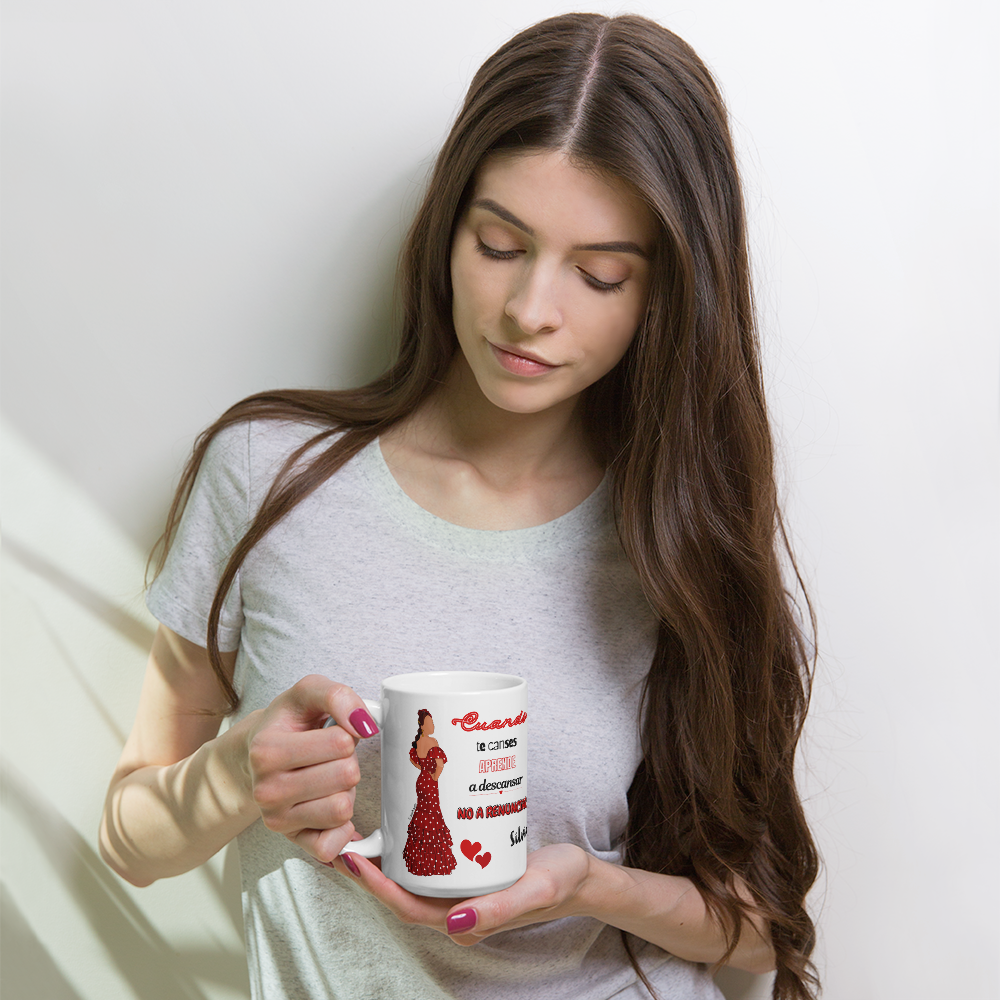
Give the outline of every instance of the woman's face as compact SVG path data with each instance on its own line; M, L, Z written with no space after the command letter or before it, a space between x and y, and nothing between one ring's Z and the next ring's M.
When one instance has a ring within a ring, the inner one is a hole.
M658 229L653 215L631 188L614 178L578 168L560 151L546 151L490 156L477 172L473 194L456 230L451 257L454 323L460 347L482 392L495 405L511 412L534 413L574 403L581 392L611 370L625 353L645 312L649 280L649 261Z
M434 725L432 716L429 713L425 718L424 722L421 728L422 734L424 736L431 736L434 732Z

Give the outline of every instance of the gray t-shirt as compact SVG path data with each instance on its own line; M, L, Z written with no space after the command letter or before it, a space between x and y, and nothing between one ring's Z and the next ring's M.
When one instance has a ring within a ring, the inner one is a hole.
M245 561L225 606L219 638L223 649L238 649L235 682L243 700L237 718L267 704L307 673L320 673L347 684L364 697L377 697L381 677L418 670L481 669L526 677L532 722L528 850L552 843L572 843L607 861L618 862L627 816L626 793L640 761L638 698L655 646L655 620L613 530L606 482L573 511L545 525L510 531L480 531L446 523L414 503L396 483L375 441L320 487L263 538ZM590 918L569 918L496 934L472 948L460 947L436 930L402 924L374 898L257 821L239 837L248 959L254 1000L517 998L599 1000L647 997L626 958L618 931ZM208 613L221 570L287 456L317 430L304 424L261 421L234 426L219 434L209 449L163 571L150 589L147 604L158 620L191 641L205 644ZM636 942L643 967L664 1000L721 998L705 967L680 960L652 945ZM359 743L360 778L353 822L364 835L380 825L379 739Z

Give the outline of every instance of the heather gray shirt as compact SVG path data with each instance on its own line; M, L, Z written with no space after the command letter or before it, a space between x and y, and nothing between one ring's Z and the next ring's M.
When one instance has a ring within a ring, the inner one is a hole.
M531 763L528 779L528 851L550 843L572 843L609 862L620 862L620 841L627 819L626 792L640 760L637 717L641 685L655 646L655 621L612 529L606 482L570 513L541 526L509 531L483 531L451 525L419 507L397 485L375 441L298 506L261 541L247 558L226 603L220 634L222 649L238 649L235 682L242 699L239 717L265 705L307 673L322 673L374 699L382 677L418 670L479 669L515 674L528 679ZM366 1000L544 998L548 1000L631 1000L646 996L625 956L618 931L590 918L570 918L497 934L472 948L459 947L436 930L405 925L355 884L319 863L258 821L239 836L248 959L254 1000ZM267 421L230 427L212 442L163 571L150 589L147 605L158 620L190 640L205 645L208 612L221 570L286 457L316 430L305 425ZM651 945L638 945L643 966L664 1000L721 998L704 967L682 961ZM379 739L359 743L361 770L353 822L364 835L380 825Z

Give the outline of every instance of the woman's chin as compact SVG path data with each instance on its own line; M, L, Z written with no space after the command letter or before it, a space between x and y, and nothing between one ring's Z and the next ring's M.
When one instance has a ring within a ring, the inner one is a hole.
M542 386L518 385L480 386L484 397L495 409L511 415L528 417L534 415L557 414L571 411L576 405L578 394L568 395L556 392L546 391Z

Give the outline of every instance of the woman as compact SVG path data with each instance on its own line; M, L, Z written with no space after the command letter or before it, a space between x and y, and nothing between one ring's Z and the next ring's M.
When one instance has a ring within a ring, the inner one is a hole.
M449 874L456 868L456 860L452 851L452 838L441 812L437 783L448 759L433 735L435 730L433 718L428 710L422 708L418 713L418 730L409 754L411 762L420 772L416 782L417 802L409 824L403 854L407 869L411 874L422 875Z
M401 257L404 319L399 359L383 377L355 391L263 393L233 407L199 439L167 521L165 554L147 602L160 621L134 728L111 784L101 836L106 860L135 885L190 869L239 834L248 952L255 997L562 997L717 996L708 965L776 970L775 997L812 997L813 926L803 906L817 863L794 784L793 758L809 695L807 653L779 568L786 547L776 496L752 305L740 188L723 105L708 71L682 40L644 18L576 14L547 20L513 38L481 67L439 158ZM527 677L532 695L534 760L528 872L510 890L458 903L410 895L348 849L353 837L378 825L378 803L358 777L377 768L376 728L356 691L371 692L386 668L463 669L471 663ZM234 723L217 736L223 713Z

